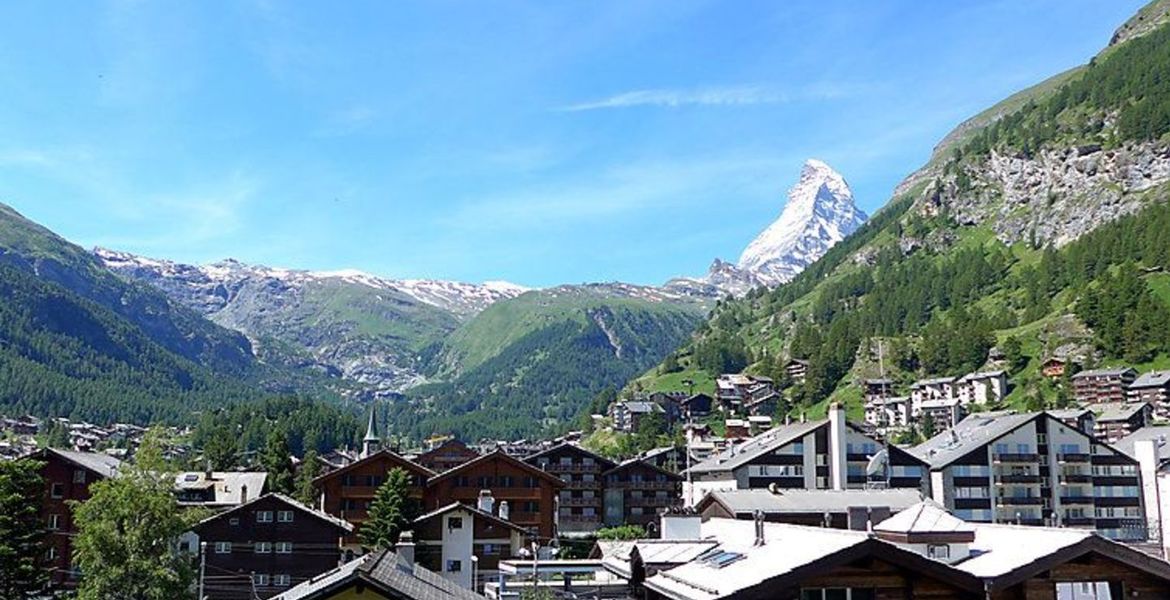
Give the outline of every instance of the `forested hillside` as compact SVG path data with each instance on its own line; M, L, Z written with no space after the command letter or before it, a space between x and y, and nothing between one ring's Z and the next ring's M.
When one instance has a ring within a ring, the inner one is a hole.
M1170 293L1170 144L1170 27L1162 25L1105 50L1088 65L1012 99L982 122L950 135L927 167L909 178L899 194L866 225L791 282L772 291L757 290L744 299L721 303L688 346L639 381L640 386L664 389L684 377L705 382L715 373L741 366L785 380L782 366L790 357L810 360L807 382L789 389L790 409L821 409L828 398L847 401L856 416L860 408L859 379L885 373L903 386L918 377L962 374L988 365L989 350L998 346L1015 385L1008 403L1038 407L1068 401L1059 388L1036 375L1040 360L1055 352L1072 352L1088 367L1123 363L1142 368L1170 365Z
M443 353L451 370L447 380L409 390L408 401L391 406L391 418L397 430L417 437L447 431L465 437L489 436L507 438L530 436L570 426L600 389L621 386L682 344L702 318L703 308L696 304L633 296L630 289L601 286L568 286L530 293L494 304L457 332Z

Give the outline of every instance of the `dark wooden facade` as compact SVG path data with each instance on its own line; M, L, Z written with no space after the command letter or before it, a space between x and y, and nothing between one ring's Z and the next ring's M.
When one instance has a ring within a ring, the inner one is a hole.
M603 473L615 467L616 463L573 444L563 444L526 458L525 462L562 480L564 486L559 493L558 521L560 533L592 532L601 527L603 522Z
M340 540L348 533L348 528L333 518L277 494L269 494L205 520L193 528L204 548L207 570L216 577L206 587L206 596L212 600L254 600L253 589L260 598L267 598L282 592L292 586L337 567L341 558Z
M453 439L444 442L437 447L418 456L415 462L436 473L441 473L466 463L480 456L478 452L474 451L461 441Z
M358 543L357 533L367 516L370 503L389 472L398 467L409 473L412 481L411 494L422 506L427 479L433 476L434 472L387 450L383 450L344 467L320 476L313 483L320 493L322 501L321 508L324 512L352 523L355 527L354 532L346 537L345 543L352 546Z
M608 526L631 524L646 527L652 524L656 526L661 512L665 509L681 505L682 476L639 460L623 462L604 474L604 523Z
M50 583L53 587L70 589L76 586L77 574L72 565L72 541L77 533L70 502L82 502L91 498L90 485L106 478L108 474L69 458L74 454L48 449L34 454L31 458L43 463L39 472L44 484L40 513L47 530L45 563L50 572Z
M489 490L497 506L506 500L509 508L509 520L536 534L543 543L556 536L555 516L558 494L565 485L561 479L500 451L494 451L427 480L425 491L425 505L427 510L434 510L457 501L476 507L481 490Z

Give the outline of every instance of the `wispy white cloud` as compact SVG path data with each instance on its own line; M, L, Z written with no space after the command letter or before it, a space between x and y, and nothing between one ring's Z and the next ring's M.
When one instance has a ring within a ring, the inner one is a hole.
M638 107L660 107L673 108L685 106L739 106L783 103L803 100L834 99L853 94L858 86L826 83L817 83L793 90L785 90L772 86L754 85L723 86L689 89L652 89L628 91L600 99L562 106L558 110L570 112Z

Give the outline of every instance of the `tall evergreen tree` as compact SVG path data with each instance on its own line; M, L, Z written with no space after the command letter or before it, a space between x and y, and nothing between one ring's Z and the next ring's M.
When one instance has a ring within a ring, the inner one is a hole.
M268 474L268 485L270 491L286 494L291 494L293 490L293 465L291 457L291 453L285 433L278 427L269 433L265 447L259 461Z
M321 466L318 453L311 449L305 453L295 479L294 493L297 500L309 506L317 506L317 492L312 481L321 474Z
M385 481L378 489L368 511L367 519L361 526L358 533L362 545L370 550L374 550L393 547L397 543L401 533L409 530L412 522L419 513L418 501L409 496L410 477L402 468L395 468L388 473Z
M39 472L42 463L30 460L0 461L0 599L11 600L40 597L47 582L47 571L40 562L43 555L44 529L39 516L40 496L43 485Z

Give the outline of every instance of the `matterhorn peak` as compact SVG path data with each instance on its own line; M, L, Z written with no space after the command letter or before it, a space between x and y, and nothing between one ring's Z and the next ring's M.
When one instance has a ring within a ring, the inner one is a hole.
M852 192L844 178L826 163L816 159L809 159L803 165L798 182L788 191L788 198L780 217L746 247L737 264L738 268L751 273L766 284L772 286L786 282L863 224L867 216L855 206Z

